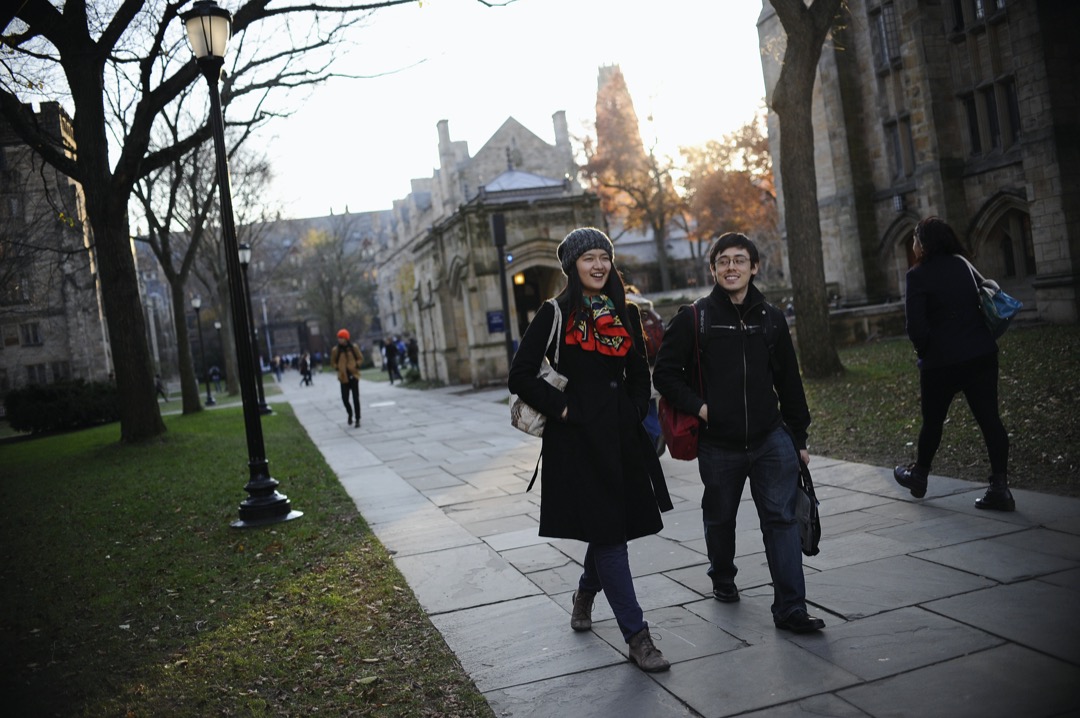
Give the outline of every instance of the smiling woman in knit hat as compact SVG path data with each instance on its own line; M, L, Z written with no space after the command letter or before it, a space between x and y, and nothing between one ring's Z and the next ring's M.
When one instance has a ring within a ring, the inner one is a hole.
M571 629L590 630L593 600L598 592L604 591L629 649L630 659L646 672L666 671L670 664L655 647L636 596L628 562L627 541L659 532L663 526L660 513L672 508L659 458L641 422L648 411L651 387L640 316L636 307L627 303L625 286L613 262L614 252L611 240L599 229L584 226L569 233L557 248L557 257L568 279L565 288L555 297L542 305L523 336L509 372L508 389L548 418L543 435L542 493L539 534L546 537L575 539L586 542L582 573L572 602ZM555 344L547 345L555 321L559 355L555 369L569 379L563 393L536 376L545 357L554 362Z

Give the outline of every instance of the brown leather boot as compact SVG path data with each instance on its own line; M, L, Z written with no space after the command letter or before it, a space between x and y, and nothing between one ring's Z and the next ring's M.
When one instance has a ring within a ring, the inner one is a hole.
M916 498L921 498L925 496L927 488L927 480L929 469L921 466L916 463L913 463L907 466L897 466L894 470L894 478L898 484L910 490L911 495Z
M591 613L596 592L579 591L573 593L573 607L571 617L571 628L576 631L588 631L592 628Z
M629 657L631 661L637 664L640 669L646 672L662 672L670 669L670 663L654 645L648 627L631 636L629 643Z
M984 496L975 501L976 508L1008 512L1015 511L1015 502L1007 483L1007 476L1003 474L996 474L989 477L990 485Z

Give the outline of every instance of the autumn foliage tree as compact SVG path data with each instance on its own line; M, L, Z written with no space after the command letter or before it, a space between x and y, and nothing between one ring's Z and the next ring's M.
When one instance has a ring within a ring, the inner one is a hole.
M741 232L752 238L759 247L762 258L759 278L766 281L782 280L782 263L775 190L763 112L736 131L702 146L680 148L686 165L680 183L684 191L690 223L689 238L697 244L699 255L712 239L725 232ZM703 281L707 281L706 268L702 265Z
M656 248L658 266L663 290L671 290L671 271L667 248L667 236L672 225L685 226L686 214L684 201L678 192L673 178L675 167L672 159L658 154L654 148L647 152L642 141L637 117L623 76L618 66L602 68L596 104L596 139L585 138L586 162L582 172L600 198L602 210L611 222L627 229L639 229L651 232Z

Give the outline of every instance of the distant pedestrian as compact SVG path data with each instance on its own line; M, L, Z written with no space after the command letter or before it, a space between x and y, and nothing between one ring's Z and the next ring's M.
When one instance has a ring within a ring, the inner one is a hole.
M389 377L390 384L393 384L395 377L400 383L403 379L398 365L399 353L397 343L394 338L387 337L384 342L385 367Z
M155 374L155 387L156 395L161 397L165 402L169 401L168 395L165 389L163 381L160 374Z
M407 346L407 354L410 366L414 369L419 370L418 355L418 343L415 336L409 339Z
M275 355L271 361L271 367L276 379L279 384L282 380L283 372L283 361L281 355Z
M354 414L356 427L360 427L361 415L359 396L359 388L360 368L363 358L359 348L350 342L350 334L347 329L342 329L337 333L338 343L331 351L330 362L336 371L341 387L341 397L348 414L348 422L350 426L354 425ZM352 401L350 406L350 396Z
M299 369L301 376L301 386L313 386L312 375L312 362L311 355L306 351L301 357L299 363Z
M922 424L918 438L916 461L906 466L896 466L894 479L917 499L926 494L930 468L942 437L943 428L953 397L962 392L981 431L988 452L991 471L988 491L974 503L977 508L1013 512L1016 504L1007 483L1009 437L1000 417L998 402L998 347L981 314L977 286L964 257L966 253L952 228L940 218L928 217L919 222L914 230L913 248L917 263L906 274L906 311L907 333L916 351L919 366Z
M219 395L222 391L221 386L222 372L216 365L210 367L209 374L209 378L214 383L216 391Z
M574 631L591 629L595 594L603 590L633 661L645 672L667 671L670 663L655 646L636 595L628 558L628 541L657 533L663 528L660 512L673 509L660 462L642 424L650 398L650 378L638 308L626 301L624 284L613 262L614 248L609 238L597 228L579 228L567 235L556 251L568 283L556 298L562 322L555 327L555 341L559 342L558 371L570 379L563 393L536 376L545 356L553 358L556 349L547 345L557 315L551 302L544 302L523 336L509 372L508 389L548 417L542 440L542 492L539 535L587 542L582 573L577 583L570 623Z

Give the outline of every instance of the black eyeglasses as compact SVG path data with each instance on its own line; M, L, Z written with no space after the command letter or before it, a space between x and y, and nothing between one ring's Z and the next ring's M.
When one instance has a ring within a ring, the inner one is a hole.
M717 267L726 268L733 264L739 268L744 268L750 264L750 258L742 255L732 257L722 256L715 259L713 264Z

